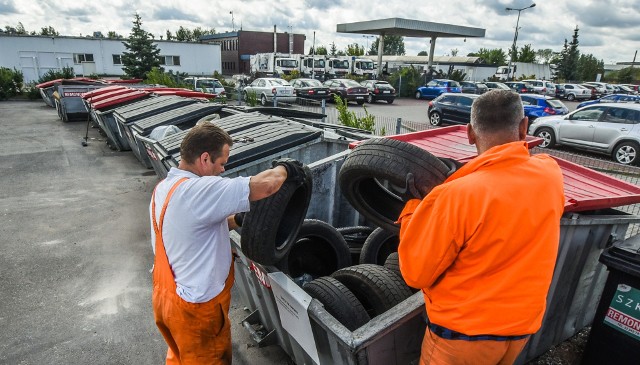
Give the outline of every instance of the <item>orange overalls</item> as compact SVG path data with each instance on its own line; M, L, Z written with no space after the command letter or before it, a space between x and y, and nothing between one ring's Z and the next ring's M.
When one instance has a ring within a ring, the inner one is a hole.
M167 352L166 363L186 365L191 364L223 364L230 365L232 361L232 355L230 322L228 317L231 295L230 291L234 281L233 261L223 291L210 301L203 303L190 303L178 296L174 276L165 251L162 233L162 227L165 213L171 197L178 186L188 178L182 178L172 186L165 200L158 223L156 222L155 207L155 189L152 198L152 213L155 236L155 256L153 274L153 299L154 317L157 325L169 347Z

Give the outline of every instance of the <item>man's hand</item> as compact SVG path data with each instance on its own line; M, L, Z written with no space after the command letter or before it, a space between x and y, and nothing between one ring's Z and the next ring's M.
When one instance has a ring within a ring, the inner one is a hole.
M303 164L295 159L287 158L282 158L272 162L272 167L282 166L286 169L287 173L287 177L286 181L302 182L306 178L306 173L303 168Z
M239 212L241 213L236 213L233 217L233 219L235 223L238 227L242 227L243 221L245 216L245 212Z

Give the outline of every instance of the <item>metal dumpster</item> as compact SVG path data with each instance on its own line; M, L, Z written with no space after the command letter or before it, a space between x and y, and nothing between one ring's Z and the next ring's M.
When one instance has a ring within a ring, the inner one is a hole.
M143 118L123 126L130 145L134 154L143 165L148 168L152 167L149 157L143 144L136 140L138 136L146 137L152 132L154 128L167 125L174 125L182 129L187 129L193 127L199 119L213 113L220 111L223 107L223 105L208 103L196 103L194 104L185 105Z
M87 121L88 115L88 111L81 97L84 93L108 86L105 84L83 85L71 85L61 84L56 86L56 90L54 95L56 108L58 112L58 116L65 122L76 120L82 120Z
M410 364L418 360L425 323L423 295L418 293L355 331L351 332L329 315L317 301L312 299L300 321L309 321L307 331L289 332L281 320L282 291L297 291L291 279L274 268L253 262L242 254L239 235L232 234L231 243L239 253L235 267L236 283L242 302L251 312L243 323L259 344L277 343L299 364ZM606 269L597 261L602 248L624 239L628 225L640 222L640 217L626 215L618 211L607 209L581 213L566 213L560 223L561 228L560 249L548 300L548 309L541 330L534 336L518 361L522 363L534 358L578 331L592 320L596 304L606 278ZM308 165L313 173L313 194L306 218L321 219L337 227L367 224L340 194L337 175L347 153L343 152ZM253 169L249 164L233 170L233 174L245 175L245 171ZM312 337L314 350L303 346L301 342ZM304 294L298 291L288 296L304 298Z

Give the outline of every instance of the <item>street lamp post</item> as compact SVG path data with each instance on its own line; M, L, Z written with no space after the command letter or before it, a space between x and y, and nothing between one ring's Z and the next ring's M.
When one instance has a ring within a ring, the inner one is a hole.
M374 36L372 35L364 35L362 36L366 38L366 48L364 54L368 54L366 53L369 52L369 40L370 38L374 38Z
M506 11L518 11L518 15L517 20L515 31L513 44L510 51L510 55L508 69L508 76L511 81L512 76L511 71L512 73L511 68L513 62L513 58L516 48L518 34L519 24L520 13L524 10L535 7L537 5L534 3L530 4L532 5L522 8L512 8L508 7L507 6ZM515 76L515 72L514 74L513 76Z

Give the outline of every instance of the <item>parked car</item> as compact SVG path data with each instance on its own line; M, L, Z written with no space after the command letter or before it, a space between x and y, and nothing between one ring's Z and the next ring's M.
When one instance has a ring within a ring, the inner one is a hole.
M539 118L532 122L529 129L529 134L543 138L543 142L540 147L545 148L557 145L565 145L580 149L610 155L614 161L627 165L638 165L640 161L640 105L633 103L601 103L579 109L565 116L556 116Z
M218 95L225 95L225 89L221 82L218 79L205 77L187 77L182 80L188 85L188 86L196 91L200 91L208 93L214 93Z
M329 88L325 86L319 81L315 79L302 78L298 79L295 79L290 82L295 91L296 96L300 98L319 100L323 99L328 100L330 97L330 93Z
M260 100L261 105L266 106L273 102L274 97L277 98L277 102L292 103L296 101L295 90L286 80L278 78L257 78L249 85L244 88L243 92L244 100L247 101L249 94L254 93L256 97Z
M616 85L616 86L618 89L618 93L632 95L637 94L637 92L631 88L625 85Z
M611 94L608 91L606 85L608 84L601 82L586 82L582 84L586 84L591 85L595 87L596 87L596 93L597 97L600 97L607 94Z
M543 94L543 95L547 93L547 89L546 82L545 80L535 80L529 79L531 80L520 80L523 82L530 84L533 88L535 93L539 94Z
M530 122L538 118L553 115L563 115L568 113L569 109L558 99L544 95L532 94L521 94L521 98L525 114L529 119Z
M631 89L637 93L639 93L640 92L639 87L639 85L631 84L622 84L622 85L627 87Z
M545 95L552 96L556 96L556 84L552 82L546 81L545 80L545 85L547 89Z
M485 86L486 85L488 89L496 89L511 90L511 88L503 83L501 82L485 82Z
M334 98L337 94L346 104L350 101L355 101L359 105L363 105L368 96L368 90L353 79L332 79L324 82L324 85L329 88L331 96L331 100L335 100Z
M596 100L588 101L581 103L576 108L582 108L591 105L601 103L616 103L623 102L640 103L640 96L635 95L619 94L608 95L603 97Z
M561 85L564 87L564 98L570 101L577 100L585 100L591 98L591 90L578 84L566 83Z
M415 93L415 98L418 99L427 98L432 99L438 96L443 93L461 93L461 89L460 85L457 81L445 79L434 79L429 82L424 86L418 87Z
M373 103L379 100L383 100L390 104L394 102L396 96L394 87L386 81L376 80L366 80L361 82L361 85L368 89L367 103Z
M462 81L461 83L460 81L461 88L461 92L464 93L477 94L481 94L489 90L488 89L488 88L484 83L480 82L466 81Z
M563 85L561 84L555 84L555 97L559 99L560 99L564 98L565 90Z
M580 85L587 88L591 91L591 95L590 99L594 100L597 99L599 94L598 93L596 86L589 84L583 84L585 83L581 84Z
M508 86L509 88L518 93L534 93L534 91L533 87L529 84L524 82L518 81L513 81L509 82L505 82L504 84Z
M429 102L428 109L429 123L434 126L439 126L444 122L458 124L468 124L470 120L471 108L472 103L479 95L455 93L444 93Z

